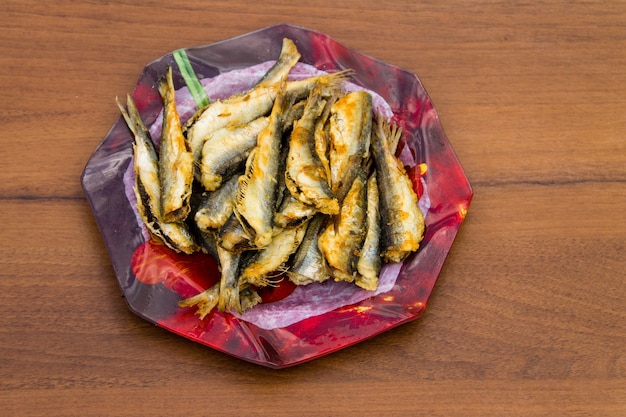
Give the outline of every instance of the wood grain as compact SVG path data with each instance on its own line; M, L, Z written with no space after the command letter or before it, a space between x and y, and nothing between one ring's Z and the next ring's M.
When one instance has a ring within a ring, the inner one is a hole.
M6 416L310 415L551 416L622 416L626 414L626 150L626 5L621 1L419 1L248 2L242 1L52 1L6 0L0 8L0 90L3 94L0 141L0 207L3 222L0 237L0 408ZM177 48L211 43L283 21L318 30L359 51L417 73L434 101L445 129L474 187L475 197L422 318L352 347L296 367L274 371L237 360L175 336L136 317L127 309L79 181L85 162L119 115L113 99L131 91L145 63Z

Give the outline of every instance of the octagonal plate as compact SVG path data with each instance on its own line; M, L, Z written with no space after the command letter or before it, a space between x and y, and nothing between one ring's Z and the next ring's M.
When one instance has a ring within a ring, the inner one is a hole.
M388 291L357 297L358 301L311 313L295 320L282 320L296 310L307 309L307 300L297 297L293 287L287 283L262 294L265 305L283 305L272 313L279 319L274 326L262 325L244 317L215 311L202 320L191 309L178 307L178 300L198 293L220 278L217 265L209 255L179 255L148 239L129 199L127 178L132 156L132 138L122 118L118 119L86 164L81 181L112 262L116 276L129 308L140 317L179 335L244 360L273 368L281 368L304 362L349 346L419 317L425 307L450 248L467 211L473 194L468 180L444 132L430 98L416 75L353 50L318 32L285 24L280 24L213 44L185 49L198 79L206 81L222 74L275 60L280 51L282 37L288 37L295 42L302 56L301 61L323 71L354 70L351 82L377 93L390 105L396 122L403 128L402 150L416 163L406 167L420 195L427 189L426 232L420 249L395 268L397 275ZM146 124L150 126L159 116L162 106L156 87L167 66L172 64L176 88L184 88L184 83L171 53L148 64L142 73L132 94ZM345 290L341 283L327 282L323 290L330 294ZM419 166L428 166L428 172L420 174Z

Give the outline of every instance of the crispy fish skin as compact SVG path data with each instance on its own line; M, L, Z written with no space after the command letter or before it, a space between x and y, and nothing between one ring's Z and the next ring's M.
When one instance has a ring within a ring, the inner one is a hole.
M326 172L315 150L315 140L314 136L316 122L323 111L326 103L322 98L320 90L314 89L309 96L302 117L294 123L293 131L290 136L289 147L285 173L286 185L292 195L305 204L314 205L320 212L331 215L337 214L339 210L339 205L330 188Z
M315 207L304 203L294 197L288 192L274 216L274 224L276 228L282 228L293 227L313 217L318 211Z
M225 178L245 165L245 162L251 151L256 145L258 135L262 130L266 128L269 122L269 117L260 117L246 124L237 126L227 126L217 130L208 135L202 148L202 154L200 166L201 182L204 187L207 191L213 191L219 188Z
M226 222L233 212L235 205L238 192L238 176L234 175L220 186L218 189L212 192L206 192L199 206L194 215L194 219L199 230L206 232L220 229Z
M314 148L318 158L324 170L328 184L330 185L331 177L330 164L328 155L330 144L329 125L328 121L330 114L333 105L339 97L339 92L335 91L333 94L329 94L326 100L325 108L315 124L314 133Z
M192 155L187 148L175 102L175 92L172 77L172 70L169 66L166 75L159 85L159 89L163 102L163 126L159 150L159 176L161 187L161 219L165 222L179 222L184 220L189 213L190 209L189 201L192 190L194 164Z
M390 127L389 123L379 118L373 128L371 146L377 173L378 187L380 198L380 208L383 232L382 239L382 255L385 262L400 262L410 254L418 249L423 236L425 225L423 216L418 206L418 200L410 179L406 173L403 165L390 150L389 143L396 143L401 133L400 129Z
M127 111L118 100L118 106L129 128L134 135L133 150L133 160L135 176L135 181L133 189L137 200L137 208L144 223L150 232L155 236L159 238L172 250L189 254L198 251L199 247L184 223L166 223L160 220L161 206L161 192L157 152L151 139L147 128L141 118L137 108L129 94L127 100Z
M330 142L329 157L331 177L330 181L332 190L337 199L341 202L351 186L354 179L357 175L364 159L369 156L369 147L372 125L372 96L366 91L356 91L347 94L337 100L332 106L329 124L329 134Z
M378 286L378 279L382 265L382 259L380 255L381 225L379 207L379 195L376 175L374 172L368 180L367 185L366 233L365 240L361 249L357 265L358 274L355 279L356 285L370 291L376 290Z
M366 215L366 179L363 171L360 170L342 204L339 216L336 222L331 221L319 236L319 247L332 271L332 275L336 281L354 281L356 273L356 264L365 235Z
M267 246L272 240L273 219L276 208L277 194L277 180L280 161L282 142L282 135L284 119L292 103L290 96L285 94L284 87L277 96L271 112L269 124L258 136L256 148L252 151L246 164L246 173L239 178L240 185L236 205L236 212L240 221L258 249Z
M278 191L276 212L274 215L274 234L279 233L281 229L297 226L312 217L317 211L314 206L303 203L292 195L287 188L285 175L279 175L277 180L278 182ZM286 163L289 150L289 146L282 146L281 159L279 167L279 173L284 173L286 168Z
M216 232L214 231L205 232L193 227L193 222L189 222L190 229L202 252L211 255L214 259L218 259L217 248L217 239Z
M218 242L220 246L232 252L238 253L255 248L249 235L244 229L238 218L235 207L232 214L223 226L218 231Z
M292 264L288 271L286 272L290 280L297 285L306 285L313 282L322 282L330 278L330 273L328 267L318 244L319 232L326 219L324 215L318 214L309 221L307 227L306 232L299 247L294 256Z
M161 222L159 226L162 232L162 239L168 247L178 252L181 252L187 254L191 254L197 252L201 249L187 226L184 222L178 223L167 223Z
M244 269L241 274L241 285L251 285L259 287L263 287L271 284L272 280L269 278L269 274L279 271L292 254L297 250L305 234L307 224L306 222L301 225L283 230L273 238L269 245L258 251L251 262Z

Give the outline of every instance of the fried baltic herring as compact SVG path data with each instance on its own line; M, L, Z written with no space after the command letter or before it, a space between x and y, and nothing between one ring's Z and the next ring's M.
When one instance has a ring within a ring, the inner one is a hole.
M285 83L281 83L282 87L275 100L269 119L268 126L258 135L257 144L251 153L246 164L246 172L239 179L239 192L236 204L236 212L240 221L258 249L267 246L272 240L273 219L276 208L277 194L277 178L279 174L283 127L285 118L293 102L292 97L285 92Z
M118 100L117 104L128 127L133 135L133 166L135 177L133 189L137 202L137 209L142 220L151 234L159 239L172 250L189 254L199 250L199 247L185 224L181 222L171 223L163 222L160 217L161 211L161 188L159 178L159 163L157 153L148 131L132 98L127 95L127 109Z
M232 213L224 225L218 230L218 244L225 249L237 253L252 249L254 248L254 244L251 241L251 237L244 229L238 218L235 207Z
M231 310L238 311L241 309L239 297L239 272L242 260L243 254L229 251L218 245L217 250L219 261L221 275L217 307L219 311L227 311Z
M290 280L297 285L306 285L315 282L322 282L330 278L330 273L328 267L318 244L319 233L327 217L319 213L309 221L307 227L306 232L289 268L286 273Z
M217 100L197 112L186 124L186 139L196 162L201 160L204 143L211 133L226 126L243 125L265 115L270 110L277 91L277 85L267 85L263 84L252 89L244 94L234 95L223 100Z
M289 192L284 197L280 206L274 217L274 227L282 229L296 226L298 225L314 216L318 212L315 207L304 203L294 197Z
M373 128L371 146L377 173L378 188L380 197L380 212L382 220L382 255L385 262L401 262L412 252L417 250L422 239L425 227L424 218L418 206L418 199L411 182L402 163L390 150L389 143L397 143L402 131L395 126L390 126L388 122L379 118Z
M301 56L292 40L284 38L282 43L281 52L276 62L266 73L256 85L245 93L234 95L224 100L218 100L199 110L185 125L186 136L195 159L199 161L204 142L210 133L214 131L230 125L243 125L268 113L272 106L280 82L285 79L293 67L299 60Z
M324 170L327 181L330 187L331 175L329 157L328 155L330 146L329 124L328 121L330 114L333 105L340 96L340 92L336 90L325 99L325 106L320 116L315 123L314 132L314 149L318 159Z
M191 196L192 190L194 164L192 154L187 148L185 139L182 132L181 124L175 101L175 93L172 76L172 68L168 67L166 75L160 82L158 87L163 103L163 124L159 148L159 178L161 189L161 220L169 223L185 221L190 209L189 200Z
M339 205L330 188L326 172L315 150L315 140L314 136L316 123L325 107L326 102L321 95L321 90L313 89L307 100L302 117L295 122L289 141L289 151L286 162L285 179L286 185L292 195L303 203L314 206L320 212L331 215L337 214L339 210Z
M276 211L274 215L274 234L279 233L281 229L296 226L311 218L317 211L314 206L304 203L293 196L287 187L285 173L290 145L289 139L290 135L289 132L284 132L283 143L277 181L277 204Z
M195 225L193 221L188 221L190 222L186 222L192 235L199 246L199 250L204 253L211 255L214 259L218 259L217 248L218 243L217 240L217 235L215 231L208 231L206 232L199 229Z
M186 223L182 222L172 223L159 222L159 226L161 230L161 237L163 242L171 249L177 252L181 252L187 254L191 254L200 251L200 247L193 235L190 231Z
M330 145L329 150L329 159L331 176L330 181L332 191L340 203L348 191L361 168L364 159L368 158L372 119L372 96L366 91L356 91L347 94L337 100L333 105L330 111L329 130Z
M188 120L184 127L188 145L196 161L200 160L204 142L210 133L218 129L231 125L241 125L268 114L271 110L281 86L281 82L272 83L264 82L243 93L234 95L222 100L217 100L200 110ZM337 85L344 81L348 72L340 72L309 77L301 80L286 81L285 92L296 101L305 98L316 85L332 86Z
M357 264L357 270L358 274L355 279L355 284L367 290L374 291L378 286L378 279L382 266L382 259L380 255L381 229L381 224L379 206L379 194L376 173L375 172L370 175L367 183L366 233L364 242L360 252Z
M133 167L135 178L133 189L137 202L137 209L143 222L151 233L156 236L161 236L161 231L159 227L160 203L160 187L158 173L158 155L147 128L144 123L131 96L127 94L127 109L122 105L119 100L115 100L129 129L133 135Z
M202 193L202 197L198 207L194 215L194 220L197 226L201 231L206 232L213 230L219 230L227 221L233 212L236 202L239 184L238 179L238 175L233 175L215 191Z
M251 285L259 287L264 287L272 284L272 279L270 275L281 272L289 258L298 248L305 234L307 224L306 222L295 227L284 229L279 233L275 235L269 245L257 251L249 264L245 267L241 273L241 285Z
M208 135L204 142L200 164L200 182L207 191L213 191L220 187L223 181L228 178L234 173L242 169L250 153L257 143L257 137L268 125L269 117L260 117L248 123L241 125L224 127L214 131Z
M332 275L336 281L354 281L357 272L356 265L365 236L366 228L366 179L364 171L359 171L341 206L337 221L331 221L321 233L319 237L319 247L332 271Z
M240 286L239 271L246 263L248 258L247 254L236 254L228 251L222 248L218 248L216 256L219 262L220 274L220 281L199 294L179 301L178 303L179 307L198 307L196 312L203 320L215 307L219 311L236 311L240 313L248 309L261 302L261 298L255 290L247 285Z

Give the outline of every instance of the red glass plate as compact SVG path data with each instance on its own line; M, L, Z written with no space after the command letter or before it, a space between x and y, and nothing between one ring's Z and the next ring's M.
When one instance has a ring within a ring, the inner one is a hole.
M228 313L213 312L202 321L192 308L178 308L178 300L199 292L220 278L215 261L207 255L179 255L146 238L125 192L124 177L132 158L132 139L122 117L118 119L86 164L81 180L83 188L110 256L117 279L130 309L142 318L184 337L247 361L273 368L281 368L311 360L349 346L419 317L425 307L449 250L468 209L473 194L468 180L444 132L430 98L416 75L350 49L321 33L285 24L280 24L210 45L185 49L199 79L206 79L233 70L277 59L284 36L294 40L302 56L300 61L325 71L354 69L353 82L377 93L385 99L395 114L394 119L403 129L403 149L418 163L408 169L418 193L426 188L430 202L426 216L426 233L420 249L404 261L394 284L387 292L276 328L263 328ZM185 86L171 53L152 62L145 67L132 94L148 127L156 120L162 108L156 85L168 65L173 65L176 89ZM265 304L288 299L293 287L287 283L262 295ZM420 171L419 166L428 166L427 173Z

